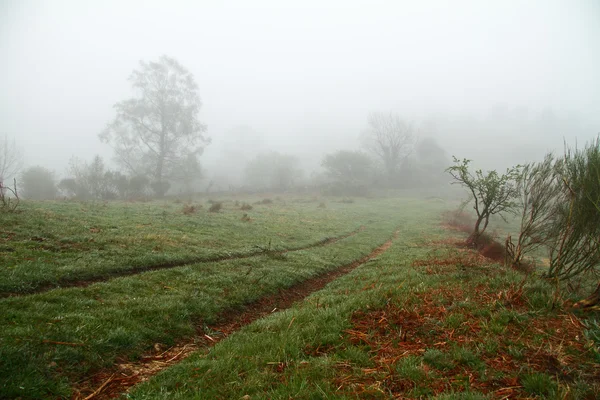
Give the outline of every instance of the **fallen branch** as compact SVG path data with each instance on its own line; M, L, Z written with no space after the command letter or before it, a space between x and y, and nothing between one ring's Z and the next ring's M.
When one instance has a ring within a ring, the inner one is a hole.
M83 399L85 400L89 400L93 398L99 394L113 379L115 374L112 374L104 383L91 394L88 396Z

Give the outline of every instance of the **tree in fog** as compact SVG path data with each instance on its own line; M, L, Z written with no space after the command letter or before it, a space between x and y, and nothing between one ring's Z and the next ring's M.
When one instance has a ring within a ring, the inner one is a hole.
M216 186L222 188L240 186L244 178L243 173L245 167L250 160L258 154L264 153L268 151L267 146L263 138L263 134L246 125L238 125L220 134L218 140L210 151L217 155L213 162L213 168L210 169L210 179Z
M111 188L116 197L123 199L125 199L129 197L131 193L130 186L130 179L125 175L118 171L108 171L104 173L104 177Z
M181 160L179 164L174 168L173 172L173 176L174 180L180 181L183 185L184 189L187 194L191 194L193 191L193 187L194 183L198 182L202 177L202 170L199 162L196 156L192 154L188 154L188 156Z
M106 170L104 162L100 156L96 155L90 164L75 157L70 160L70 165L68 171L72 177L72 181L69 179L65 179L60 182L59 188L73 194L81 199L112 199L116 197L118 190L115 186L113 180L113 173Z
M415 157L414 174L410 178L413 182L415 186L426 186L437 185L447 181L445 171L450 159L445 150L432 138L425 138L416 144L415 149Z
M416 152L417 158L424 169L434 173L442 173L446 168L449 158L445 150L432 138L424 138L423 140L419 141L415 148Z
M264 154L260 154L247 163L245 171L245 179L247 184L257 189L267 189L284 190L293 186L296 179L300 177L302 172L298 166L299 162L297 158L289 155L280 154L276 152L271 152Z
M0 140L0 186L9 184L5 181L16 176L21 168L22 162L22 152L14 140L10 141L6 135L3 140Z
M365 195L368 191L369 180L373 177L372 164L372 160L365 153L358 151L345 151L341 150L331 154L327 154L324 158L321 165L325 170L327 176L330 180L327 190L327 194L338 195Z
M25 198L37 200L54 199L56 195L57 191L54 175L52 171L40 166L35 166L29 168L22 172L20 184L22 194Z
M65 178L61 179L57 186L60 195L72 198L73 197L78 197L78 192L79 186L74 178Z
M485 173L480 169L471 172L469 168L471 160L466 159L460 160L454 157L454 165L445 170L455 179L455 183L465 187L470 194L477 217L473 230L467 240L467 245L479 245L479 240L489 224L489 220L492 215L498 215L504 219L507 213L517 214L519 205L516 200L519 195L518 180L520 179L521 167L517 166L508 168L505 173L501 174L494 170Z
M198 93L198 87L192 74L174 59L163 55L157 62L140 62L140 69L134 70L129 79L137 96L115 104L116 117L100 135L101 140L109 144L114 148L117 162L133 175L146 175L152 177L152 186L157 196L163 196L168 189L168 180L177 178L173 172L186 159L199 156L208 140L204 135L206 128L198 119L201 103Z
M411 153L415 135L414 128L412 124L401 119L400 116L394 113L383 113L377 112L369 114L368 121L368 128L363 134L363 140L365 147L375 155L382 164L388 178L392 179L397 176L401 165L406 158Z
M344 151L342 150L325 156L322 162L322 166L326 170L327 174L332 180L349 184L366 182L371 175L372 160L367 155L359 151Z

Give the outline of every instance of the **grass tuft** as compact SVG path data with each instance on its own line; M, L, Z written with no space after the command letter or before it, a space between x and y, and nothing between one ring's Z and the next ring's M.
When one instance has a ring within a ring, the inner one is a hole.
M551 376L543 373L538 372L534 372L521 376L521 383L523 387L526 392L532 395L548 397L554 396L558 390L558 386Z

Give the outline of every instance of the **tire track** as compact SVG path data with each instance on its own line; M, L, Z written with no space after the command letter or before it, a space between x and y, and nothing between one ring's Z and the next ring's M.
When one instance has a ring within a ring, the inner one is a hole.
M167 262L150 265L138 266L123 270L109 271L100 276L82 279L78 279L77 277L61 279L54 283L43 283L38 286L16 292L0 292L0 298L15 297L19 297L46 292L52 290L61 288L82 287L86 287L95 283L104 282L117 278L131 276L151 271L170 269L195 264L200 264L243 259L255 257L263 255L277 255L330 245L347 238L355 235L366 228L362 225L350 232L338 236L326 238L306 245L279 250L258 247L258 249L249 252L222 254L213 256L193 258L179 261Z
M247 305L244 311L238 312L230 310L222 313L219 317L219 323L206 327L197 325L197 336L180 341L177 345L163 351L155 345L155 352L142 357L137 361L132 362L124 361L117 364L109 370L100 371L87 380L77 383L73 388L73 399L79 400L104 399L116 398L123 394L130 388L137 384L147 380L161 371L180 362L197 350L209 348L245 326L267 315L284 310L313 293L321 289L331 282L387 251L398 234L397 229L390 239L359 259L287 288L280 289L278 293L261 298ZM211 334L218 331L219 335Z

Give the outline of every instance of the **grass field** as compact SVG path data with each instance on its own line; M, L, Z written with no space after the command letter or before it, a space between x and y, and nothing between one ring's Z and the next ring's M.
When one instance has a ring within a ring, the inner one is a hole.
M358 199L349 203L334 199L286 198L257 204L258 199L228 200L219 212L210 212L206 203L192 211L178 202L85 204L71 202L25 203L20 213L0 214L0 296L0 398L107 398L127 392L126 397L135 399L196 398L430 398L593 398L600 390L600 316L576 315L552 306L553 287L538 278L525 276L459 246L462 234L441 227L441 213L450 206L439 200L399 199ZM244 202L252 204L252 209L240 210Z

